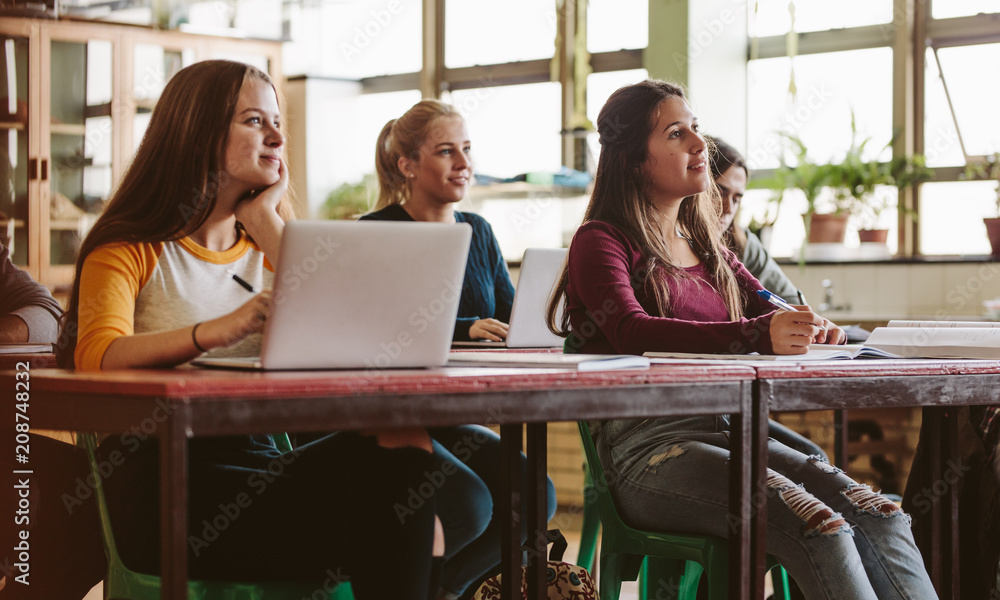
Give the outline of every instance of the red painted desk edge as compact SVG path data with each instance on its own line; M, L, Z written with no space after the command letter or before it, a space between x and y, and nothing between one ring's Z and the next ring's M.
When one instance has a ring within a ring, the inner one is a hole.
M142 396L207 398L237 395L248 398L263 398L275 395L339 395L350 396L386 393L414 392L423 394L550 389L555 387L592 388L627 385L645 385L661 383L704 383L708 374L713 382L752 381L755 376L753 369L746 366L680 365L667 367L659 366L646 370L620 370L585 372L547 369L483 369L477 368L380 371L310 371L246 372L202 369L132 370L89 372L55 369L32 369L32 385L34 390L45 392L71 391L77 393L97 392L118 396ZM13 377L12 373L0 373L0 382Z

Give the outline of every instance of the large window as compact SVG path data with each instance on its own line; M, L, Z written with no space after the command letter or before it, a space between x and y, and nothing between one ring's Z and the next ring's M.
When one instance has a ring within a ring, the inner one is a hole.
M851 120L853 112L859 139L872 138L866 145L866 159L889 158L889 154L882 151L892 138L892 52L889 47L799 56L793 59L782 57L750 61L748 76L748 157L754 169L778 167L782 135L794 135L804 142L813 160L827 162L841 158L851 143ZM796 89L794 97L790 91L793 81Z
M779 165L784 140L790 135L801 140L815 163L838 163L851 143L853 114L856 142L866 140L863 159L887 162L894 156L887 145L895 138L899 148L915 148L935 170L931 182L917 188L915 210L899 213L895 188L880 190L891 208L880 216L879 225L890 229L890 250L901 240L903 254L981 254L989 251L985 236L969 235L982 229L981 218L995 211L991 183L963 181L966 164L1000 152L1000 129L990 125L994 109L990 100L1000 94L1000 82L983 74L1000 72L1000 35L988 14L1000 11L998 3L987 0L935 0L905 11L895 11L893 0L850 1L833 4L792 0L764 0L748 3L751 59L748 63L748 159L750 166L768 176ZM774 227L771 250L779 256L793 254L805 235L799 214L806 204L798 191L788 191ZM748 193L740 218L744 224L775 215L766 191ZM896 35L896 28L906 26L926 28L926 46ZM849 227L847 245L855 244L857 223ZM921 84L926 93L921 103L912 97ZM820 196L819 208L833 196L829 189ZM900 222L909 224L902 239L896 233ZM899 52L910 53L911 62L900 57ZM786 162L796 162L784 149ZM911 63L923 68L913 72Z
M465 116L472 141L475 168L477 172L503 178L533 171L555 171L561 166L560 141L560 87L558 83L533 84L480 88L456 91L446 98Z
M316 75L355 79L380 75L417 72L422 68L421 0L353 0L349 2L315 2L303 1L289 3L291 36L295 43L285 45L283 62L286 73L293 74L306 73Z
M589 0L587 7L587 19L588 23L587 40L588 50L593 53L613 51L621 49L633 49L646 47L648 43L648 0Z
M961 141L965 147L965 153L971 156L984 155L1000 150L1000 130L996 117L996 98L1000 97L1000 79L983 73L1000 74L1000 43L943 48L937 50L937 58L940 62L940 71L933 49L926 51L926 69L925 152L931 166L956 166L965 164ZM949 107L948 94L952 102Z
M995 13L1000 12L1000 4L995 0L936 0L932 6L932 14L935 19L940 19L975 15L981 13Z
M446 3L445 18L445 65L452 68L476 65L484 65L553 57L557 17L554 2L540 2L536 0L506 0L502 2L471 2L467 0L450 0Z
M837 2L818 2L811 0L799 0L792 2L788 0L758 0L747 2L749 13L750 35L760 37L783 35L792 29L794 14L794 31L807 32L871 25L888 24L893 20L893 0L841 0Z

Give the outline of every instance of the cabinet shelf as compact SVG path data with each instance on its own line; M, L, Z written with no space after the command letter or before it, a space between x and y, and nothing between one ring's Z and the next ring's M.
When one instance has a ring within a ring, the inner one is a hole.
M17 87L36 92L17 99L17 111L0 110L0 140L17 137L19 164L0 180L16 180L18 192L16 209L0 202L0 239L12 231L18 236L18 258L32 277L51 288L72 283L75 273L73 263L79 240L93 225L133 157L142 122L136 123L135 114L148 113L156 103L154 99L132 99L140 86L157 89L159 78L152 87L146 80L148 73L174 74L177 54L185 64L224 55L260 57L275 82L281 82L281 42L226 39L110 23L22 18L10 15L0 18L0 38L14 44L15 52L8 52L8 71L27 74Z
M61 135L84 136L86 133L85 125L81 124L50 124L50 133L53 135Z

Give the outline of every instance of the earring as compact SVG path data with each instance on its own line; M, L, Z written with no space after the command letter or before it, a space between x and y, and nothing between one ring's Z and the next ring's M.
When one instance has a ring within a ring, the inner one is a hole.
M412 179L413 178L415 177L415 174L411 173L409 173L408 172L407 177Z

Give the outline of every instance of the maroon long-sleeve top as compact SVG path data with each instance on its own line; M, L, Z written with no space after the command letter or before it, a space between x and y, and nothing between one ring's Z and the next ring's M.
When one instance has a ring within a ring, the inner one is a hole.
M650 351L712 353L773 353L768 327L775 310L755 293L763 287L727 249L726 258L734 273L743 298L744 318L734 322L730 319L723 299L702 264L683 269L689 277L679 278L667 277L671 298L669 316L659 317L654 296L643 288L645 262L642 253L621 230L606 222L590 221L579 227L571 245L568 261L567 309L578 352L639 354Z

